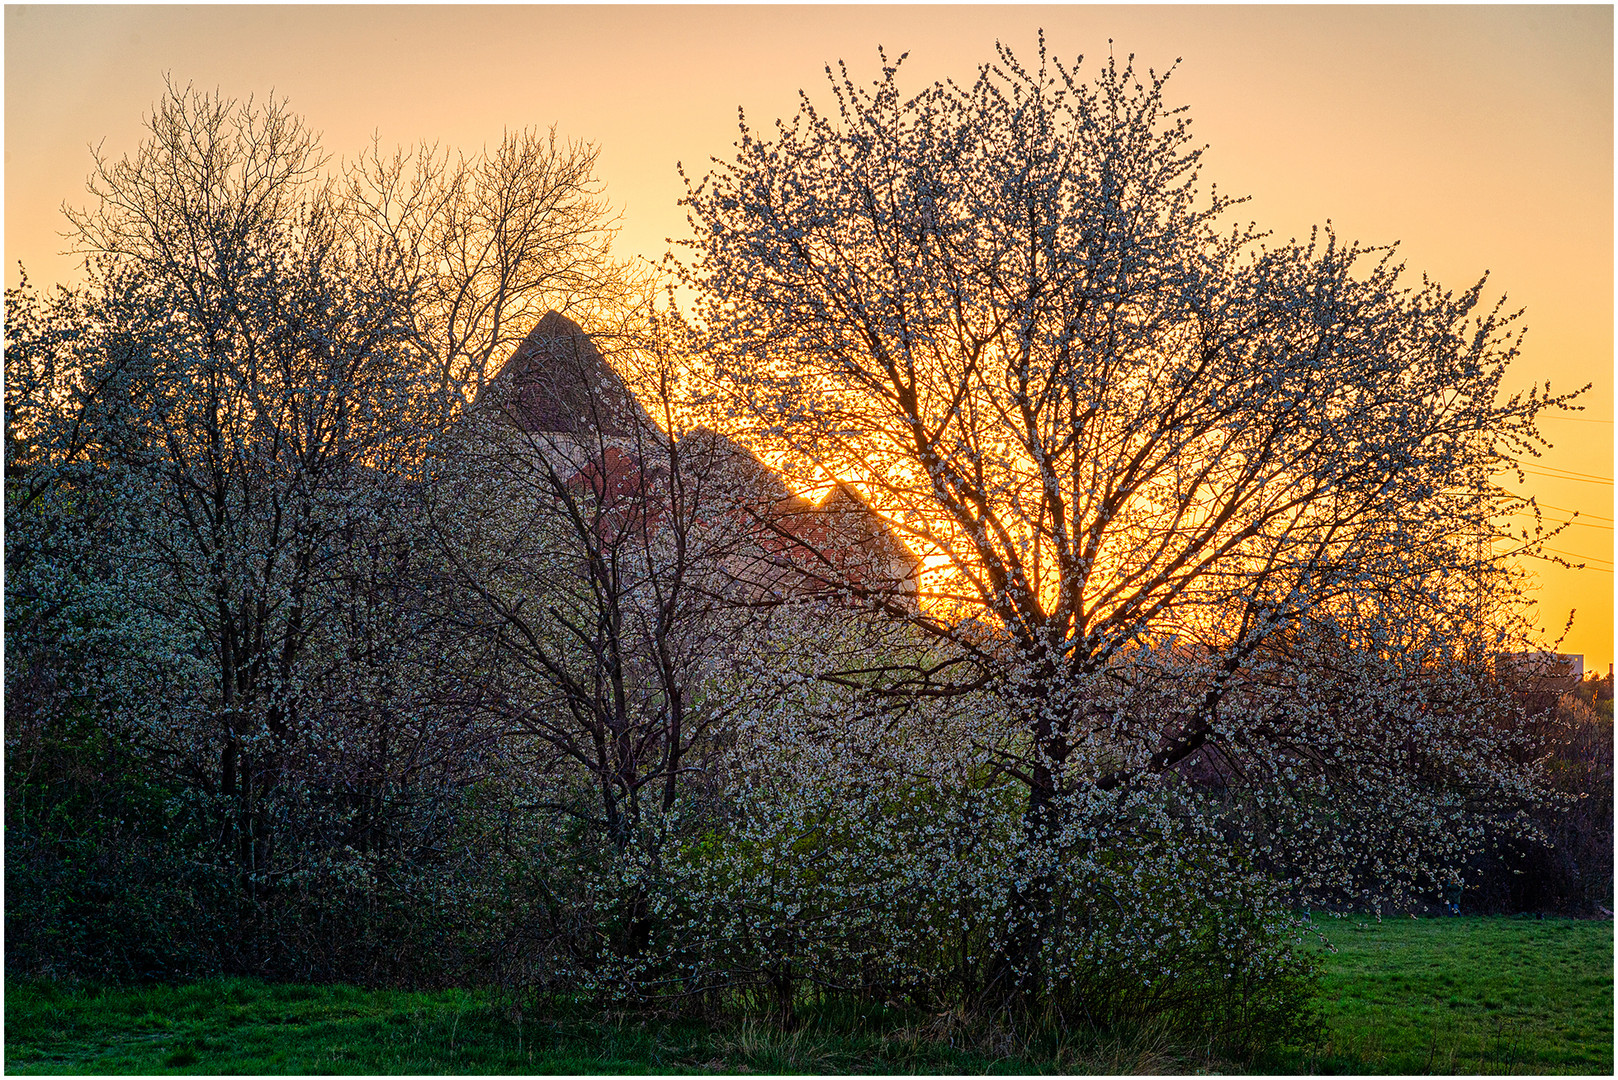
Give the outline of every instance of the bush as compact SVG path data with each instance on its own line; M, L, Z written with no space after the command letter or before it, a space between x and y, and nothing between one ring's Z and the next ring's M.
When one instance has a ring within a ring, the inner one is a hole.
M6 806L6 967L9 974L114 983L171 982L225 974L377 986L432 986L503 983L512 978L510 957L528 947L527 929L543 922L534 912L555 891L544 870L567 863L565 836L546 834L544 817L514 812L511 784L493 782L432 801L435 820L405 814L418 792L394 790L397 829L425 840L424 848L360 851L347 841L329 791L298 784L274 808L280 833L274 878L250 892L219 843L219 803L166 777L112 734L110 719L83 708L70 719L28 724L20 712L9 717Z
M610 918L643 897L650 928L640 949L600 949L566 974L571 984L617 1000L665 1005L738 1003L792 1026L808 1001L851 1000L870 1010L901 1005L1037 1029L1042 1023L1107 1031L1151 1022L1221 1046L1305 1039L1312 1029L1313 970L1282 887L1224 842L1219 804L1171 776L1164 785L1075 794L1058 834L1041 838L1029 829L1025 788L994 769L982 744L1006 729L974 701L893 712L861 708L856 698L820 682L783 677L775 692L755 694L773 707L735 735L714 770L730 778L723 796L700 808L688 802L667 819L649 820L621 863L594 882L599 941L623 940Z
M1541 838L1494 836L1489 850L1473 859L1468 867L1461 907L1471 913L1553 912L1570 915L1610 915L1613 902L1613 719L1572 693L1557 703L1544 748L1550 787L1562 797L1530 812Z

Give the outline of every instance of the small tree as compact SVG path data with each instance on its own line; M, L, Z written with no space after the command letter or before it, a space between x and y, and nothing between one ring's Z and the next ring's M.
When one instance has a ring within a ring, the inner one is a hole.
M656 872L671 821L712 787L705 765L717 732L737 704L713 689L746 618L728 599L727 562L746 550L752 524L738 511L726 443L686 431L677 358L655 319L601 351L578 325L553 311L537 323L443 444L443 478L435 489L435 534L450 574L448 608L489 665L487 707L501 718L512 749L528 759L537 809L568 816L580 827L571 859L587 872L574 900L588 908L590 890L606 888L603 909L616 928L608 960L642 955L651 929L641 874ZM592 952L593 939L564 945Z
M1443 807L1489 810L1526 789L1497 740L1465 737L1478 701L1443 675L1458 660L1476 670L1492 642L1475 633L1478 593L1509 589L1497 547L1506 513L1522 506L1490 478L1542 444L1533 420L1565 398L1499 392L1521 338L1513 315L1482 304L1483 281L1461 293L1403 285L1391 251L1342 242L1327 228L1304 242L1271 243L1255 228L1226 225L1236 199L1197 187L1201 155L1183 111L1164 103L1166 77L1108 61L1089 85L1043 49L1032 69L1003 48L970 85L936 84L907 97L888 59L872 89L832 75L833 112L804 99L797 116L761 137L743 122L737 158L687 188L695 234L687 277L727 394L754 438L803 472L853 479L938 567L928 601L911 620L948 647L934 663L861 671L856 678L877 693L934 695L993 688L1022 734L995 747L999 768L1026 786L1029 850L1051 845L1093 793L1169 789L1203 763L1202 784L1231 792L1219 813L1275 869L1286 863L1302 895L1387 895L1432 882L1455 853L1434 836L1474 836ZM1051 919L1049 864L1019 884L1026 924L1009 957L1021 970ZM1338 807L1321 826L1343 839L1280 853L1308 805ZM1357 767L1392 751L1411 783ZM874 606L899 613L881 589L864 589ZM1430 629L1411 653L1410 620Z

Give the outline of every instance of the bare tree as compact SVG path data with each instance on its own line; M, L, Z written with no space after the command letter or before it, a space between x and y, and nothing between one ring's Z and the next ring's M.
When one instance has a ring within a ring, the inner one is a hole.
M553 311L544 317L489 383L445 445L444 480L436 487L435 534L451 577L451 614L489 659L487 706L530 767L536 809L570 818L581 828L578 857L596 867L589 888L612 888L615 873L656 873L676 818L700 814L716 788L709 762L725 724L740 704L723 689L727 660L749 616L734 600L731 567L761 555L751 521L740 512L730 444L685 429L679 358L656 319L644 324L632 347L620 336L605 355L576 323ZM611 938L619 959L642 956L652 927L645 883L618 894ZM561 932L548 948L594 948Z
M446 551L468 595L461 614L496 635L519 726L553 754L559 778L574 770L596 793L589 817L620 850L631 842L644 809L672 811L689 755L711 731L724 709L696 701L712 638L722 632L718 565L727 553L726 511L713 501L714 454L702 440L681 439L671 396L672 357L651 352L640 359L651 371L649 396L673 431L658 425L583 330L557 312L541 320L488 387L450 444L455 478L445 486L439 514Z
M413 289L412 326L431 352L434 379L462 406L475 399L490 376L493 360L509 353L545 312L554 309L581 318L602 317L628 290L628 271L609 257L616 224L594 173L599 148L588 142L560 140L554 127L544 134L531 130L507 133L495 150L456 158L429 145L387 156L377 143L349 167L344 177L343 195L372 243L407 272Z

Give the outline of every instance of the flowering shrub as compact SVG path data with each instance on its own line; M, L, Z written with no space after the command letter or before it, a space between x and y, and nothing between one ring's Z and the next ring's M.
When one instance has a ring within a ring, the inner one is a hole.
M989 697L896 711L811 676L816 667L834 667L841 653L906 648L891 628L822 609L778 609L752 639L746 663L726 673L735 691L770 704L741 724L714 766L724 781L716 794L685 800L669 815L645 819L634 843L581 884L595 912L598 948L561 961L553 979L618 999L731 1001L739 995L789 1022L805 994L852 995L863 1000L997 1013L1022 995L1074 1023L1111 1024L1157 1015L1226 1042L1249 1030L1275 1038L1297 1035L1308 1022L1309 966L1293 948L1300 927L1285 887L1226 844L1216 799L1181 782L1154 789L1094 790L1071 799L1058 834L1030 835L1022 786L994 769L994 743L1016 737L1016 726L996 717ZM631 947L620 931L624 896L645 896L650 932Z

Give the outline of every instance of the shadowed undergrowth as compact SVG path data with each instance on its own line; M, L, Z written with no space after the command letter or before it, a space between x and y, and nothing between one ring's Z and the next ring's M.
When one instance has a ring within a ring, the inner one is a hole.
M7 993L7 1071L36 1073L676 1073L733 1072L782 1073L933 1072L985 1073L1177 1071L1196 1064L1162 1032L1056 1040L968 1024L957 1017L913 1017L881 1010L834 1009L811 1014L791 1032L750 1017L711 1025L698 1020L593 1013L569 1005L522 1018L487 995L462 991L414 992L263 984L252 979L210 980L179 987L66 990L39 982L12 982Z

